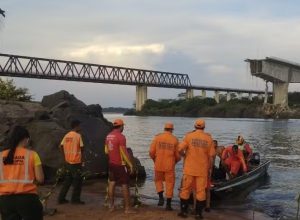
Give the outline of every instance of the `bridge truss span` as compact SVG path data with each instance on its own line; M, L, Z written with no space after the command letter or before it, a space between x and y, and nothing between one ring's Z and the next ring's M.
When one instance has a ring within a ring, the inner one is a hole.
M141 85L151 87L178 88L186 89L192 86L188 75L184 74L165 72L140 69L122 67L102 65L69 61L24 56L5 54L0 53L0 75L13 77L34 78L58 80L76 81L100 83L131 85Z

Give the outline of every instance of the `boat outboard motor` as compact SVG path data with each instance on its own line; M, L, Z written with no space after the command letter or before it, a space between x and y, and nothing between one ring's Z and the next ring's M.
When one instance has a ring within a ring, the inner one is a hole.
M260 163L260 154L258 153L253 153L251 158L249 162L251 165L259 165Z

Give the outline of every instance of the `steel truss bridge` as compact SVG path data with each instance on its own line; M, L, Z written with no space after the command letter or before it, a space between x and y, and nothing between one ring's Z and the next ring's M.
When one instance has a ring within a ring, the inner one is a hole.
M192 85L189 76L185 74L157 71L141 69L112 66L95 64L54 59L50 59L26 56L7 54L0 53L0 76L43 79L56 80L74 81L111 84L130 85L135 85L137 88L137 96L136 100L137 110L140 109L147 99L147 87L173 88L178 89L186 89L187 98L193 97L193 90L202 90L202 94L206 95L205 91L214 91L217 103L219 100L219 92L227 92L227 96L231 91L240 94L245 93L249 93L249 99L252 99L252 94L263 95L266 91L230 88L203 86L198 86Z
M183 89L188 89L188 88L197 90L238 92L259 94L263 94L264 91L220 87L200 86L196 86L192 85L189 76L186 74L139 69L114 66L103 65L70 61L23 56L0 53L0 75L3 76L29 78L47 79L56 80L76 81L100 83L130 85L141 85L149 87L174 88Z
M131 85L143 85L151 87L180 88L184 89L192 86L188 74L183 74L164 72L140 69L111 66L77 62L33 57L4 54L0 54L0 75L4 76L28 78L50 79L55 80L80 81L85 82Z

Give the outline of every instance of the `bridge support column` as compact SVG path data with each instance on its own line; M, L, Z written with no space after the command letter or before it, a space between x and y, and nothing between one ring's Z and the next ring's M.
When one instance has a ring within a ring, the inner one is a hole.
M194 96L194 90L192 89L187 89L186 92L186 98L188 99L192 99Z
M227 102L231 100L231 93L229 92L227 92L226 98Z
M258 96L258 100L262 100L263 99L263 95L262 94L258 94L257 98Z
M219 103L220 101L220 95L219 91L215 91L215 96L214 96L216 103Z
M206 90L202 90L202 96L201 94L202 98L206 98Z
M268 94L265 94L264 97L264 104L267 104L268 102Z
M253 98L252 93L250 93L248 94L248 98L251 102Z
M141 111L143 106L145 103L147 99L147 86L143 86L139 85L137 86L136 87L136 111Z
M241 100L242 98L242 93L240 92L236 94L238 95L237 96L238 100Z
M273 104L276 105L281 105L283 107L287 107L288 105L288 89L289 83L275 82L273 82Z

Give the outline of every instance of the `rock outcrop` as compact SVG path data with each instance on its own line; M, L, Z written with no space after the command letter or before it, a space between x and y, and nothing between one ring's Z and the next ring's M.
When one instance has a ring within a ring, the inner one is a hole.
M87 105L72 95L65 91L61 91L54 94L44 97L41 103L15 102L0 101L0 146L5 147L8 135L12 127L17 124L27 127L31 135L31 147L38 152L41 158L43 164L47 179L53 180L57 169L63 165L63 158L59 148L60 142L62 138L70 128L70 123L73 119L77 119L81 121L82 134L85 148L85 152L86 170L90 173L96 175L103 175L107 173L107 158L104 153L104 139L113 126L103 117L101 105ZM139 165L139 173L145 176L145 171L143 167Z

